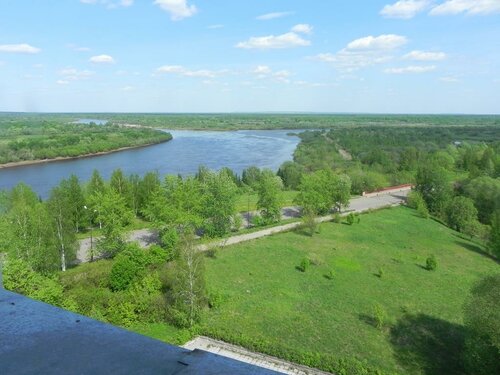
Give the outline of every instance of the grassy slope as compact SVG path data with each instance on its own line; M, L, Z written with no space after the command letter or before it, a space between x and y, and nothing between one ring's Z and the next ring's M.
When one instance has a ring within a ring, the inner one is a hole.
M310 238L297 233L286 233L239 245L221 251L217 259L207 260L207 286L224 294L227 299L220 309L206 314L204 323L213 329L223 330L233 335L240 333L302 350L333 354L339 357L358 357L377 367L404 373L419 373L424 366L431 373L437 373L448 367L448 373L459 372L451 369L456 363L456 354L452 351L459 342L462 305L473 282L485 274L498 272L498 264L474 251L481 251L476 245L457 237L456 233L433 221L419 218L408 208L397 208L363 216L361 224L350 226L330 223L324 224L320 235ZM375 302L381 304L387 312L390 324L381 332L372 326L370 320ZM310 268L305 274L295 270L302 258L312 254L324 263ZM439 267L436 272L425 271L422 266L431 252L437 256ZM429 327L443 335L422 348L422 337L426 337ZM332 267L335 273L333 282L323 276ZM382 279L375 276L381 266L385 271ZM390 341L406 344L393 346Z

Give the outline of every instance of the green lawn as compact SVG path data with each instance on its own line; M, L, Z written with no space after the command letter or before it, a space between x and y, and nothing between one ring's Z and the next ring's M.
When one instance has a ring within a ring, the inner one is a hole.
M312 238L296 232L285 233L230 247L220 251L216 259L206 259L207 288L223 295L224 301L219 309L206 312L203 321L204 328L222 337L243 337L299 352L314 352L339 358L358 358L371 366L389 372L420 374L460 373L458 355L462 334L462 305L473 283L484 275L499 271L498 263L479 253L484 250L477 245L461 238L454 232L432 220L419 218L409 208L394 208L362 216L361 223L352 226L330 223L323 224L320 234ZM382 330L375 328L373 322L373 307L378 302L388 314L387 322ZM317 259L320 265L312 266L304 274L295 268L305 256ZM434 253L439 264L435 272L424 270L425 259ZM334 279L330 280L323 276L332 268L335 273ZM377 277L380 267L384 273L382 278Z

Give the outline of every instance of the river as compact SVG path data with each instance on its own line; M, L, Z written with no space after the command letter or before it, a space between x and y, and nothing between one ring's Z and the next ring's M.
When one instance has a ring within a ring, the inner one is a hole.
M48 196L51 188L58 184L60 180L74 174L82 181L88 180L96 168L106 180L116 168L120 168L127 174L138 174L142 176L149 171L158 171L160 175L171 174L193 175L201 164L216 170L227 166L240 175L243 169L253 165L263 168L269 168L276 171L284 161L291 160L295 149L300 140L297 136L287 135L291 133L299 133L299 130L221 131L169 131L173 137L171 141L156 145L113 153L99 156L0 169L0 190L11 188L20 182L28 183L43 199Z

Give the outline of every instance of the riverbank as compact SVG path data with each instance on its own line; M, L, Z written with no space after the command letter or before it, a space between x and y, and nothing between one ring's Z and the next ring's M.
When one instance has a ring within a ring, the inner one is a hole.
M80 159L89 158L110 154L133 149L137 149L159 144L164 143L171 141L173 138L172 136L170 139L166 139L141 145L129 146L107 151L105 151L89 154L85 154L77 156L62 157L58 157L49 159L25 160L16 162L12 162L0 164L0 169L14 168L23 166L40 164L47 163Z

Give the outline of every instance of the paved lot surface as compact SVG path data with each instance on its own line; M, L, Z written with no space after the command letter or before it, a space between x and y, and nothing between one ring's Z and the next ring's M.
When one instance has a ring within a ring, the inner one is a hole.
M221 356L231 358L239 361L279 372L284 374L305 375L326 375L328 373L315 369L285 361L278 358L250 351L242 347L237 346L203 336L199 336L184 345L183 347L190 350L198 349L220 355Z
M343 211L342 215L346 215L351 212L363 212L372 209L378 209L384 207L398 205L405 201L407 195L411 189L405 189L401 191L385 193L372 197L360 197L352 199L348 208ZM246 234L238 235L222 240L215 241L208 244L202 244L197 246L200 251L204 251L213 247L222 247L247 241L294 229L302 224L299 222L294 222ZM143 229L130 232L127 237L129 241L137 241L143 247L147 247L157 242L158 238L156 231L149 229ZM91 249L91 240L88 238L80 241L80 245L77 254L77 263L89 262ZM282 219L288 219L300 217L300 209L297 207L285 207L282 211ZM317 218L318 223L332 220L333 215ZM94 249L96 244L96 240L94 237L93 242ZM248 217L247 213L242 213L243 217ZM256 214L254 212L249 215Z

